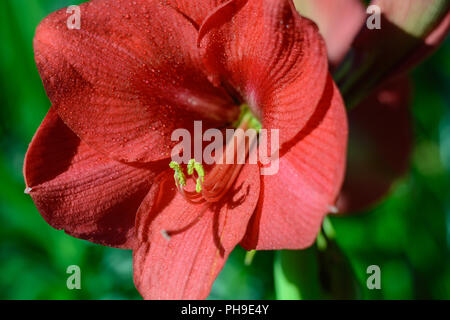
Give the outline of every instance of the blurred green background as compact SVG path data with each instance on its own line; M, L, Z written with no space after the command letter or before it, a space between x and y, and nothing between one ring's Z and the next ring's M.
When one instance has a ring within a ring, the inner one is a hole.
M210 299L260 299L295 298L300 288L302 298L324 298L349 297L371 299L450 299L450 89L450 43L448 39L437 53L413 72L414 86L413 114L416 139L411 169L408 175L396 183L389 196L373 210L349 217L334 217L331 221L334 226L337 244L330 243L326 252L317 256L317 250L311 249L300 253L258 252L250 266L244 264L245 252L241 249L235 250L213 288ZM70 0L1 0L0 5L0 71L0 197L0 299L141 299L132 281L132 257L130 251L108 248L73 238L48 226L38 213L30 197L25 195L22 171L23 160L28 144L50 106L34 63L32 44L34 31L40 20L53 11L81 1ZM77 265L81 267L82 290L68 290L66 268L70 265ZM368 290L366 286L368 265L379 265L381 269L381 290Z

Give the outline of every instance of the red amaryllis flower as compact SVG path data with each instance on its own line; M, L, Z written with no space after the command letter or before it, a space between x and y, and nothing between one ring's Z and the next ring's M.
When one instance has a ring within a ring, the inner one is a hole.
M81 6L81 29L67 30L65 10L59 11L46 18L38 27L34 43L37 65L52 106L32 142L25 160L25 174L27 189L41 214L49 224L73 236L109 246L133 249L135 283L142 296L149 299L206 298L215 279L233 248L240 243L247 249L297 249L309 246L314 240L324 216L336 199L343 179L347 134L347 123L342 99L328 72L325 46L314 24L298 15L291 1L249 0L214 1L94 0ZM193 187L194 181L189 178L185 186L176 183L169 165L172 146L171 133L178 128L192 129L194 120L202 120L204 126L223 129L233 127L242 104L247 104L266 129L279 129L281 147L278 175L261 176L259 165L214 165L207 168L200 192Z

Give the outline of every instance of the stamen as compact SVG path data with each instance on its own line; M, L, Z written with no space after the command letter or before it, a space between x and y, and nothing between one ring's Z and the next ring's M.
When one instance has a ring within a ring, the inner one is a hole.
M205 175L203 167L200 163L196 162L195 159L191 159L188 164L187 169L188 175L193 175L195 170L198 176L197 180L196 181L196 192L199 193L202 191L202 185L204 181L204 177Z
M169 165L175 172L174 177L176 186L178 190L188 202L195 204L205 202L201 195L202 184L204 180L204 170L201 164L197 162L193 159L191 159L187 167L188 175L194 175L194 169L198 177L197 179L196 192L185 190L185 187L187 183L186 177L180 164L174 161L172 161Z
M220 200L233 185L241 170L249 154L251 148L257 140L257 135L250 135L242 134L249 128L248 123L249 118L244 115L244 119L241 123L239 129L243 130L236 130L234 135L231 140L227 145L225 150L222 154L223 161L222 164L217 164L206 178L203 186L203 190L202 194L205 200L209 202L216 202ZM234 164L227 164L226 159L233 159ZM244 162L243 163L239 161L240 157L243 157ZM243 151L239 146L245 146ZM248 143L246 143L247 138L248 136Z
M173 161L170 163L170 167L175 171L174 178L178 190L187 201L191 203L196 204L207 202L217 202L228 192L233 185L246 161L250 153L250 149L257 144L257 135L254 130L259 131L261 124L252 114L248 106L244 105L241 108L241 114L238 120L235 124L236 130L231 140L227 144L224 151L216 155L217 159L216 164L205 177L205 171L202 165L194 159L189 160L186 168L188 176L192 176L196 181L195 191L187 190L186 186L187 182L181 165Z
M181 167L177 162L173 161L169 164L169 167L173 169L175 172L174 176L175 182L176 185L178 189L183 188L186 184L186 178Z

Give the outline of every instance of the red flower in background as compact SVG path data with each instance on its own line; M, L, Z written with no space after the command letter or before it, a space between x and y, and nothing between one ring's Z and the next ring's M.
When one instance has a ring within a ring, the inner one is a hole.
M81 6L82 24L80 31L65 28L67 16L64 10L52 14L39 25L35 39L36 62L52 106L32 141L26 157L24 171L27 187L39 211L49 224L73 236L109 246L133 249L135 282L143 297L151 299L206 298L215 279L233 248L240 243L247 249L300 249L311 245L330 206L334 204L342 182L346 152L347 124L342 99L328 72L325 46L314 24L298 15L291 1L249 0L214 1L152 0L118 1L94 0ZM202 120L206 127L227 128L236 120L241 104L247 104L259 119L263 128L280 130L280 171L275 176L260 176L258 165L212 167L207 170L199 203L194 203L176 188L170 167L171 133L178 128L192 129L194 120Z
M413 141L410 107L410 85L408 79L403 77L397 80L388 81L383 87L377 90L367 98L358 106L349 112L349 123L351 132L349 136L349 146L346 177L337 206L342 213L349 213L364 210L374 205L386 196L393 183L408 172Z
M413 136L410 111L411 89L406 73L435 50L447 35L450 25L449 3L441 0L406 0L402 1L382 0L373 0L370 4L379 6L381 13L381 29L370 30L366 26L367 15L361 1L357 0L294 0L300 13L317 23L326 41L331 68L335 69L341 64L346 70L340 80L348 106L354 106L349 112L349 151L346 176L338 204L339 211L345 213L363 210L375 204L387 194L393 183L407 172L411 153ZM338 79L341 69L336 72Z

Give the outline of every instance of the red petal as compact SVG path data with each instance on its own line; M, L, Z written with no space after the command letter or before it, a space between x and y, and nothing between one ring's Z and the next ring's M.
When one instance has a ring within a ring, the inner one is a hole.
M394 181L406 173L409 167L409 161L412 149L412 131L409 106L410 90L408 79L402 78L389 84L369 97L349 113L350 134L349 145L349 154L345 182L338 203L340 212L351 212L365 209L379 201L390 189Z
M220 7L205 20L199 31L200 44L205 47L205 62L217 83L224 82L232 86L236 92L252 109L262 122L263 127L280 129L280 142L285 143L295 136L310 118L316 108L324 89L327 76L327 61L325 45L315 25L310 21L299 16L291 1L283 0L278 1L260 0L232 0Z
M314 21L319 27L320 31L324 38L327 45L329 59L331 64L335 66L342 60L349 49L354 38L364 24L366 16L364 6L360 0L293 0L300 14Z
M330 206L334 204L342 183L344 173L347 138L347 125L346 114L342 99L337 89L330 77L326 91L316 112L306 126L299 134L294 145L290 148L281 152L278 174L271 176L264 176L261 188L261 195L257 210L249 225L248 234L242 244L246 249L272 250L285 249L302 249L309 246L314 242L324 217L330 211Z
M212 11L220 5L230 0L194 0L196 1L188 0L166 0L167 3L194 21L198 28L204 20L210 13Z
M56 229L63 229L67 233L75 237L110 246L128 248L132 248L134 241L134 229L135 215L141 202L150 188L153 178L158 170L155 166L146 168L137 166L126 165L109 159L93 150L84 143L65 125L52 107L33 139L26 156L24 172L27 187L32 189L30 194L39 211L47 222Z
M179 192L175 191L173 179L171 175L163 180L161 187L154 185L139 211L137 222L140 247L134 251L134 275L136 287L145 299L205 299L209 294L212 284L222 268L229 254L244 236L248 222L253 212L259 197L259 171L257 165L246 165L237 180L230 196L222 200L214 206L194 205L186 202ZM170 240L162 235L165 232L170 235Z
M50 15L38 27L34 43L37 65L49 97L61 118L87 144L117 160L130 162L159 160L170 155L171 147L176 143L170 141L172 130L179 128L191 128L194 120L204 119L204 126L212 125L217 126L233 121L240 113L228 94L212 85L207 78L196 45L197 31L188 19L170 7L155 1L95 0L81 5L81 30L69 30L65 24L69 15L63 10Z

